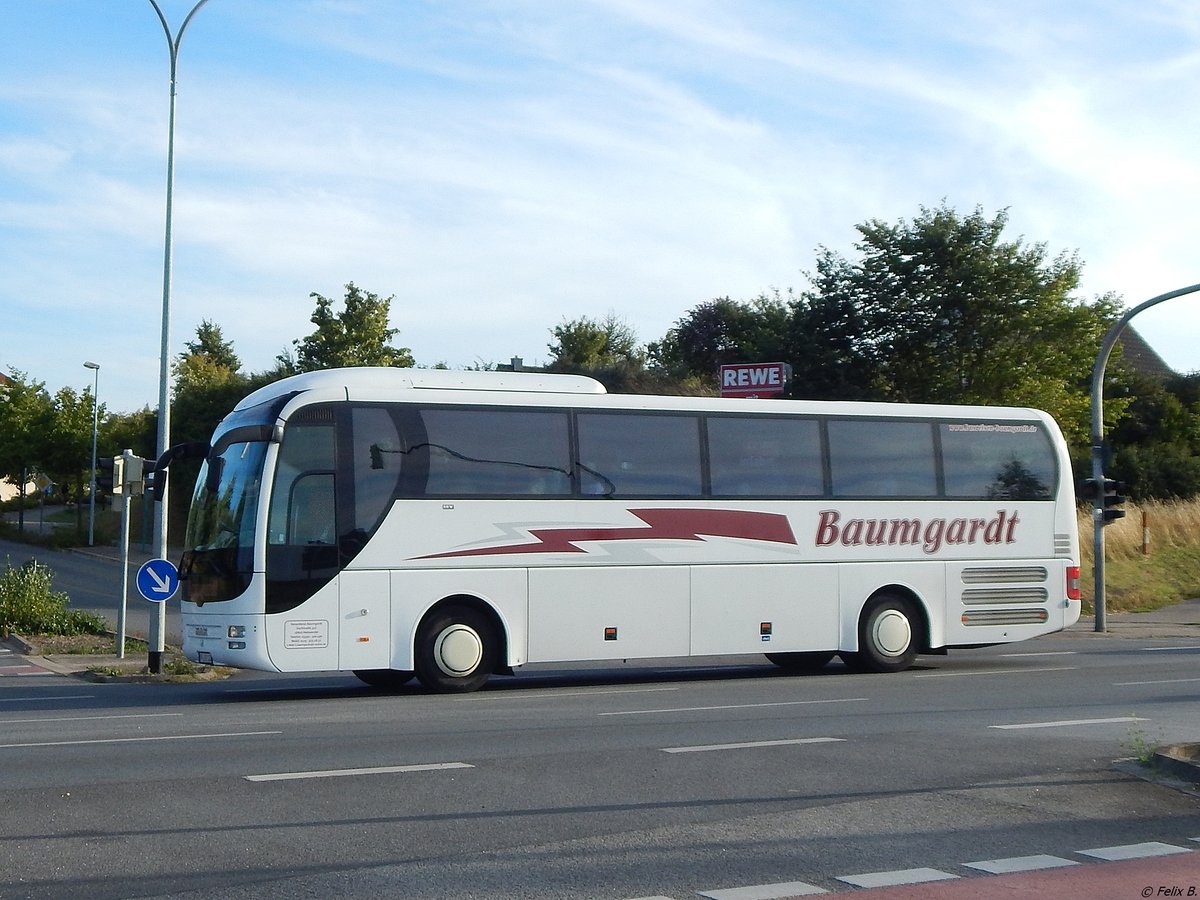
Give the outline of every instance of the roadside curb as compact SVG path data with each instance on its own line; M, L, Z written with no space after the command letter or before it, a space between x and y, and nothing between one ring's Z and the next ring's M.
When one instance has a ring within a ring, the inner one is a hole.
M1168 745L1158 748L1149 764L1151 768L1156 769L1190 784L1193 790L1200 789L1200 744L1194 743Z

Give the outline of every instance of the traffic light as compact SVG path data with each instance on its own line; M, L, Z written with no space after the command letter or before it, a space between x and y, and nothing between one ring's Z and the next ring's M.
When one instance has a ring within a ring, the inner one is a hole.
M116 457L99 459L97 463L98 470L96 480L97 489L113 495L119 495L123 493L124 479L124 459L121 455Z
M1126 483L1106 478L1099 479L1089 478L1080 483L1080 495L1092 501L1094 507L1101 517L1103 524L1107 524L1126 515L1126 510L1120 507L1127 501L1126 493L1129 487Z
M1109 479L1104 479L1103 486L1104 491L1103 502L1103 519L1105 524L1126 515L1126 510L1120 507L1127 501L1126 495L1128 488L1126 483Z
M158 475L158 468L155 461L147 459L142 461L142 476L145 494L155 501L160 501L159 486L161 483L161 479Z

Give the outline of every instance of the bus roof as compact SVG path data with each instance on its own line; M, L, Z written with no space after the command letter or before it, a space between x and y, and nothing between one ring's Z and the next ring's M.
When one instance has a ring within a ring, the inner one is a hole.
M283 394L333 388L344 388L350 395L362 390L387 391L421 390L496 391L532 393L602 394L607 392L601 383L587 376L529 372L461 371L456 370L380 367L355 367L313 371L286 378L256 390L238 403L238 408L248 408Z
M872 401L831 401L608 394L602 384L586 376L525 372L465 371L408 368L362 367L321 370L292 376L263 387L244 398L235 409L243 410L283 397L309 393L322 400L404 399L409 392L426 392L430 402L506 403L541 405L535 395L542 395L546 406L572 405L608 409L742 412L841 415L873 417L954 418L990 419L997 417L1049 420L1047 413L1028 407L926 404L902 404Z

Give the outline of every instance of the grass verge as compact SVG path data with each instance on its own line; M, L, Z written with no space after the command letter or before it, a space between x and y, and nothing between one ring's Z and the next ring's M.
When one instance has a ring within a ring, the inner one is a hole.
M1106 610L1112 612L1148 611L1200 596L1200 501L1168 501L1126 505L1128 515L1105 528L1105 566ZM1084 507L1079 514L1083 600L1083 613L1094 614L1093 528L1090 508Z

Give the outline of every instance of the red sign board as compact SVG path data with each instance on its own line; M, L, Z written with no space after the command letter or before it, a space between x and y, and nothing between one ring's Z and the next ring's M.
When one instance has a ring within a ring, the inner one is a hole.
M747 397L762 396L783 393L791 376L791 368L787 363L775 362L770 363L721 365L719 373L721 395L725 397Z

